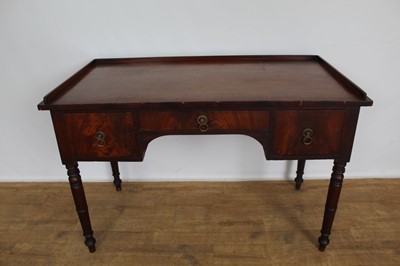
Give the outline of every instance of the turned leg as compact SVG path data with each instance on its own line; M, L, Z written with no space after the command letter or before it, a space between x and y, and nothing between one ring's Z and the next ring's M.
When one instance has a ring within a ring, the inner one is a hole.
M117 191L121 191L121 187L122 181L120 178L119 168L118 166L118 162L116 161L111 161L112 172L113 174L114 180L113 182L115 186Z
M86 201L85 194L77 162L72 162L67 164L66 163L67 172L72 193L75 204L76 210L77 211L82 228L85 239L85 244L89 249L91 253L95 252L96 248L95 247L96 240L93 236L93 232L91 226L87 203Z
M303 177L305 165L305 160L298 160L297 169L296 173L297 175L295 179L294 178L295 183L295 187L298 191L300 189L301 185L303 182Z
M318 239L319 245L319 250L324 251L326 247L329 243L329 237L337 208L341 190L345 170L346 162L339 162L335 161L334 164L330 181L328 193L326 201L325 209L322 227L321 231L321 235Z

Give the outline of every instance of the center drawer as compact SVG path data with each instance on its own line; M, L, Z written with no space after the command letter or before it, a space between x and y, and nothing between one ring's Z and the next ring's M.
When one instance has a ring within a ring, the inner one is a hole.
M241 130L266 131L269 126L269 111L187 111L146 111L139 114L139 130L142 131L152 132L157 131L174 131L199 133L216 132L224 130Z

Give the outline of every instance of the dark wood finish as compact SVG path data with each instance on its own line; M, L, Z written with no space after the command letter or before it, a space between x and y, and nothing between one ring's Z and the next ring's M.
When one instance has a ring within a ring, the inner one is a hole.
M372 101L367 97L365 93L351 82L345 82L345 77L336 71L329 68L326 63L318 56L236 56L226 57L154 58L95 60L73 82L69 80L47 96L45 101L38 106L42 110L83 110L103 108L111 109L138 108L182 108L206 106L211 107L282 107L286 108L303 107L319 107L328 105L341 106L361 106L372 105Z
M220 56L212 57L135 58L129 59L96 59L47 95L37 107L41 110L50 110L62 161L68 168L75 201L87 244L94 251L94 243L83 190L76 161L110 161L117 191L121 188L117 161L142 161L149 142L160 136L174 134L243 134L253 137L262 145L267 159L280 160L290 159L298 160L296 187L300 188L306 159L335 159L335 165L327 200L327 209L319 242L321 251L329 242L329 236L340 191L337 186L342 174L341 170L350 159L360 107L372 105L372 100L367 97L366 93L318 56Z
M323 155L334 155L338 153L345 111L343 110L287 110L283 111L275 111L275 125L273 135L273 153L279 156ZM314 131L311 139L311 143L307 145L304 142L304 130L309 128Z
M329 235L331 234L331 230L337 208L341 190L343 181L346 163L342 162L335 161L334 164L330 181L328 193L326 201L325 209L322 227L321 231L321 235L318 240L319 244L319 250L324 251L326 247L329 243Z
M121 188L122 182L122 180L120 178L120 174L119 170L118 163L117 161L112 161L110 162L111 164L112 172L114 179L113 183L115 186L117 191L121 191L122 187Z
M297 173L295 180L294 178L295 183L295 187L298 191L301 187L302 182L303 184L303 177L305 165L306 160L298 160L297 168L296 175Z
M266 111L203 111L192 112L176 111L164 111L160 112L154 111L148 111L139 113L139 131L148 131L152 132L167 131L179 131L200 132L199 125L197 120L199 116L205 116L208 120L207 124L208 128L207 132L215 132L228 130L233 131L237 130L266 131L269 125L268 121L269 117L269 113Z
M78 160L90 160L94 158L98 159L109 160L116 158L129 158L134 157L134 152L137 151L137 144L133 136L134 132L134 119L131 112L111 113L99 112L101 113L67 113L53 112L53 118L57 139L63 161ZM95 135L100 131L104 133L104 139L99 141Z
M85 244L88 248L91 253L96 251L95 244L97 240L93 237L93 233L91 225L87 203L81 178L80 173L77 162L66 163L67 172L69 179L71 190L75 204L77 213L80 221L85 239Z
M346 112L345 114L342 133L339 153L337 154L339 155L337 159L345 162L349 162L350 160L352 149L356 131L357 124L360 108L348 107L350 108L346 108Z

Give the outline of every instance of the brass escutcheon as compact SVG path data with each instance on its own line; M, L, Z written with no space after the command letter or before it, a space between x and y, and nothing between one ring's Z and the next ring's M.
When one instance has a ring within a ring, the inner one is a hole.
M203 115L199 115L197 119L197 121L199 125L206 124L207 124L208 120L207 116Z
M203 115L199 115L197 119L197 121L199 125L199 131L204 132L208 131L208 126L207 124L208 120L207 116Z
M95 137L96 139L100 140L104 140L105 136L105 133L104 132L99 130L99 131L96 132Z
M97 131L95 135L96 141L97 146L100 147L104 147L106 145L105 138L105 134L104 132L99 130L100 131Z
M303 130L303 138L302 140L304 145L310 145L312 143L313 139L312 137L314 133L312 129L308 128L307 128Z

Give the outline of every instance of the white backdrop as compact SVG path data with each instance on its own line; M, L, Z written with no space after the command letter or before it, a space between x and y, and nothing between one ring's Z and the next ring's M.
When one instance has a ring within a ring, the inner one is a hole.
M136 0L114 1L0 0L0 181L66 181L66 172L60 161L49 112L38 112L36 106L44 95L94 58L115 57L251 54L319 54L366 91L375 102L373 108L362 108L351 162L346 169L347 177L400 177L399 142L400 122L400 107L398 101L400 97L400 1L376 0L331 1L311 0L304 1L228 0L152 0L140 1ZM266 161L260 145L253 139L243 136L170 136L157 139L150 144L143 163L122 163L120 168L123 180L141 181L211 180L261 180L294 178L295 162ZM107 163L80 163L84 181L111 181L111 171ZM330 161L311 161L306 164L305 178L329 178L332 162Z

